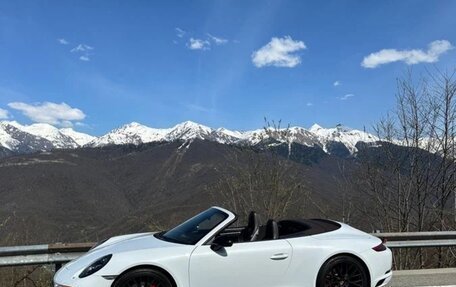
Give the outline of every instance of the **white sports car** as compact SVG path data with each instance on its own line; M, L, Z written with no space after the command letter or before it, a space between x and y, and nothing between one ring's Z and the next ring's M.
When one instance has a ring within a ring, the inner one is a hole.
M320 219L286 220L277 222L270 220L264 225L260 224L258 216L253 212L249 215L248 226L241 228L232 226L237 217L233 212L217 207L213 207L199 214L167 232L137 234L114 237L99 244L86 254L62 267L54 277L54 287L241 287L245 286L262 287L353 287L377 287L387 285L391 278L392 255L390 250L382 244L382 240L344 224Z

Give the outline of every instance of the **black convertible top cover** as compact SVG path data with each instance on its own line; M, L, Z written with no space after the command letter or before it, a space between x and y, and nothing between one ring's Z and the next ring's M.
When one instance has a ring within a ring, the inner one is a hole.
M332 231L339 229L342 226L338 223L333 221L322 219L299 219L297 220L283 220L278 223L279 227L279 238L285 239L290 238L308 236L315 235Z

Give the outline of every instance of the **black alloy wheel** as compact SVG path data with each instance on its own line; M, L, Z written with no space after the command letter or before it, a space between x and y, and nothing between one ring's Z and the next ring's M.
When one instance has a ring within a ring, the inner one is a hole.
M149 269L138 269L127 273L123 275L114 282L113 287L173 287L173 285L168 277L160 272L155 270Z
M349 256L342 256L333 258L326 262L320 271L318 276L317 287L369 287L369 279L367 273L364 266L357 260Z

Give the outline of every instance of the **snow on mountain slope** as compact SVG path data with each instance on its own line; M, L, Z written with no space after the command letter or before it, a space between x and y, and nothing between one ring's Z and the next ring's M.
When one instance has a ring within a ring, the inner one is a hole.
M14 125L19 129L28 133L45 139L49 141L53 144L54 148L76 148L80 146L70 137L62 133L61 133L59 129L51 125L44 123L36 123L31 125L25 126L18 124Z
M85 143L95 138L89 135L77 132L69 128L65 129L59 129L51 125L42 123L37 123L30 125L22 125L15 121L2 121L0 124L0 146L4 147L10 150L18 152L22 152L45 151L54 149L65 148L71 149L80 147Z
M148 127L135 122L125 125L89 142L86 146L101 146L119 144L139 144L144 143L166 141L185 140L196 139L216 141L222 143L233 143L237 141L242 137L242 133L223 129L214 130L206 126L195 123L190 121L186 121L168 129L157 129Z
M48 140L38 136L36 136L24 130L25 127L14 121L4 121L0 123L0 145L3 147L16 153L27 153L37 151L44 151L52 149L56 147Z
M0 122L0 146L1 146L10 150L14 150L15 148L19 143L19 141L15 139L7 132L8 126L8 122L4 121L6 122Z
M109 145L134 144L138 144L152 142L157 142L165 140L165 137L171 129L156 129L145 126L135 122L132 123L125 125L113 130L107 134L93 140L88 143L87 142L87 146L97 147Z
M243 132L229 130L225 128L219 128L214 131L213 130L213 135L216 141L223 144L234 144L239 142L245 139L246 137L245 133L241 133Z
M59 130L62 134L70 138L80 146L82 146L81 147L97 138L95 137L84 133L78 132L76 131L71 128L63 128Z
M290 141L293 142L308 146L312 146L316 144L320 144L316 135L306 129L305 129L301 127L291 127L289 130L289 134L288 136Z
M296 143L308 146L312 146L319 143L316 135L301 127L292 127L276 130L270 127L267 131L264 129L259 129L245 132L243 139L251 145L255 145L271 137L280 142L289 143Z
M307 146L320 146L328 153L335 152L336 146L340 155L341 148L347 154L353 154L357 152L356 144L361 141L369 143L377 141L377 137L365 132L346 128L339 126L332 128L324 128L315 124L309 129L294 127L278 130L271 128L267 131L263 129L252 130L243 132L230 130L223 128L214 129L194 122L188 121L178 124L171 128L163 129L151 128L135 122L119 127L100 137L94 137L83 133L77 132L70 128L59 129L48 124L33 124L28 126L12 121L2 121L0 125L0 146L15 152L27 152L49 150L57 148L76 148L84 146L97 147L109 145L138 144L153 142L199 139L213 141L223 144L234 144L257 145L271 137L277 141L288 144L295 143Z
M166 140L171 141L180 139L181 140L196 139L209 140L213 139L212 134L213 130L207 126L201 125L191 121L188 121L178 124L171 129L166 136Z
M319 124L314 124L309 131L314 134L315 134L318 139L322 145L326 153L328 151L327 144L331 142L338 142L343 143L352 154L357 152L356 144L359 142L364 142L368 143L375 142L379 139L377 137L371 134L362 131L349 129L341 126L338 126L334 128L324 128L318 125Z

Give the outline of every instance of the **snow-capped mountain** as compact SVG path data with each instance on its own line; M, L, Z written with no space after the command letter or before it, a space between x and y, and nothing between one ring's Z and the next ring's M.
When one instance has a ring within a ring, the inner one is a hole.
M36 123L31 125L25 126L21 125L16 122L13 122L13 125L18 129L24 132L26 132L39 138L45 139L51 142L54 148L75 148L79 147L72 137L68 136L63 133L57 128L49 124L43 123Z
M80 146L83 146L97 138L95 137L84 133L78 132L76 131L71 128L63 128L59 130L60 133L70 138Z
M110 145L137 144L152 142L157 142L164 141L167 134L169 133L170 129L156 129L145 126L135 122L133 122L116 129L115 129L104 135L98 138L95 138L86 144L86 146L95 147Z
M167 141L181 140L196 139L209 140L213 140L212 134L213 130L206 126L195 123L191 121L187 121L177 125L172 128L166 136Z
M81 147L88 142L96 138L89 135L77 132L70 128L60 129L48 124L41 123L37 123L30 125L22 125L15 121L0 121L0 146L15 153L26 153L38 151L48 151L54 149L71 149Z
M48 140L44 138L36 136L32 134L23 130L21 125L14 121L8 122L9 121L0 122L0 145L4 148L15 153L27 153L31 152L49 150L55 148L53 144Z
M325 152L328 152L328 145L332 142L338 142L344 144L347 149L353 154L353 153L357 152L356 144L359 142L364 142L368 143L375 142L379 140L376 136L363 131L348 129L339 125L334 128L324 128L318 125L319 124L315 124L308 130L317 137L323 148Z
M276 130L272 128L247 131L236 131L223 128L214 129L194 122L188 121L178 124L171 128L153 128L134 122L125 125L113 130L106 134L99 137L95 137L81 132L77 132L70 128L59 129L49 124L42 124L22 125L13 121L2 121L0 125L0 146L4 154L5 150L17 153L25 153L37 151L48 151L54 149L70 149L82 147L100 147L109 145L138 144L153 142L170 142L180 140L189 140L196 139L214 141L223 144L255 145L272 140L288 144L295 143L311 147L315 146L320 147L327 153L334 153L334 147L343 148L345 153L352 154L357 152L356 143L361 142L374 142L378 140L375 136L363 131L349 129L339 126L332 128L324 128L316 124L309 129L298 127Z
M225 128L219 128L212 132L212 133L216 141L220 143L227 144L233 144L238 143L246 139L246 133L241 133L243 132L229 130Z
M19 143L20 142L16 139L11 136L10 131L11 128L7 122L0 122L0 146L1 146L12 151Z

